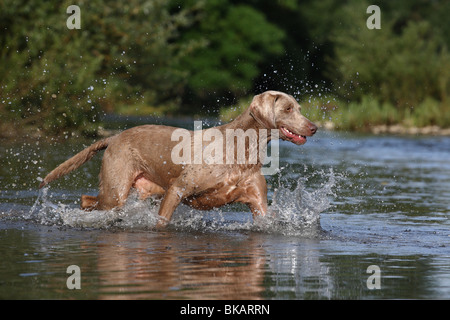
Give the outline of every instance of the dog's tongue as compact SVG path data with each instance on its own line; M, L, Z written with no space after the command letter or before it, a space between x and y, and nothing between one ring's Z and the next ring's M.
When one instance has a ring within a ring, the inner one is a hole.
M291 132L285 128L283 128L283 131L287 137L291 138L295 143L302 144L306 143L306 137L299 135L295 134Z
M292 137L294 141L300 144L302 144L306 143L306 137L295 135L292 136Z

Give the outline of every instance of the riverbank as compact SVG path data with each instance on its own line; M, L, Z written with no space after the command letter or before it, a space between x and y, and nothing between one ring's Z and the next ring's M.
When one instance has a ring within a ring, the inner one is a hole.
M377 125L371 126L363 130L349 130L355 132L369 132L373 134L381 134L404 135L422 135L445 136L450 136L450 128L442 128L438 126L413 127L409 127L398 124L393 125ZM336 124L331 121L327 121L325 122L316 122L320 128L330 131L349 131L347 130L338 130Z
M358 132L378 134L409 135L421 135L450 136L450 105L432 99L428 99L422 103L412 108L398 108L389 103L380 103L376 100L369 97L364 97L361 102L354 102L346 103L335 97L330 96L328 97L323 96L319 97L313 97L299 102L302 107L302 114L325 130L333 131L352 132ZM251 102L251 96L246 99L241 99L236 107L228 107L220 109L220 118L225 122L231 121L244 111Z
M317 117L310 117L319 127L319 129L330 131L351 132L362 132L376 134L411 135L450 136L450 128L444 128L434 125L421 127L411 126L407 126L399 124L389 125L384 124L378 125L368 125L358 128L342 128L338 123L331 121L316 121ZM43 131L36 127L25 127L8 123L4 123L0 125L0 140L4 140L10 141L32 139L49 139L56 140L84 136L80 131L74 131L68 130L59 135L53 136L49 136ZM110 128L106 120L104 124L99 126L96 135L99 137L107 137L118 133L124 129ZM145 117L139 117L140 120L130 121L130 126L135 126L150 123L155 123L155 118L149 117L147 122ZM179 126L174 118L170 125ZM115 114L114 119L119 118L123 117ZM228 122L229 120L222 119L223 122ZM126 115L123 119L129 119Z
M397 124L393 125L376 125L367 127L362 130L358 130L340 129L333 121L324 121L326 122L315 121L320 130L347 132L360 132L371 133L377 135L385 134L396 135L438 136L450 136L450 128L442 128L438 126L414 127L408 127ZM0 134L0 140L7 141L12 141L32 139L40 140L41 139L65 139L73 137L79 137L83 135L78 132L72 132L66 131L63 135L52 137L45 135L45 133L37 128L33 129L29 128L25 129L17 126L7 126L3 125ZM123 131L118 129L110 129L100 125L97 132L98 137L102 138L108 137Z

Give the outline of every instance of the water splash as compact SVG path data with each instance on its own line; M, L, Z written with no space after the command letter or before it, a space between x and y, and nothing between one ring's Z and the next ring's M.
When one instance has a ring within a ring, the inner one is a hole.
M338 180L342 177L334 173L331 168L329 172L319 171L313 173L299 178L293 188L290 184L279 181L279 186L274 192L272 204L269 209L273 214L260 218L255 221L255 228L265 232L278 233L286 235L309 236L318 236L322 231L320 224L320 214L331 207L331 198L336 196L334 189L337 185ZM320 182L319 186L315 189L311 190L307 187L310 180L317 180L317 176Z
M331 170L327 172L319 171L309 173L297 179L294 184L279 180L278 187L274 192L269 210L270 214L253 220L250 212L231 210L227 207L209 211L200 211L181 204L176 210L168 227L172 229L187 231L213 232L222 231L249 231L298 236L314 237L320 235L320 214L330 208L332 197L336 196L334 190L340 177ZM158 213L161 200L149 199L139 202L137 194L132 193L123 208L119 209L87 212L69 205L52 203L48 194L48 188L43 188L30 211L24 218L44 225L61 225L79 228L93 228L108 229L112 228L131 229L153 229L159 220ZM317 187L311 189L311 184Z
M56 205L52 203L48 195L49 187L46 187L39 190L38 196L36 200L28 213L25 213L23 217L25 220L29 220L45 225L52 225L61 223L60 214L64 207L63 205Z
M158 220L158 214L159 203L151 199L148 201L139 201L137 195L132 192L125 206L119 209L107 210L98 210L90 212L64 204L55 204L50 201L48 194L48 187L44 187L40 192L38 197L28 214L23 218L45 225L63 225L78 228L86 228L107 229L113 227L128 229L139 228L154 227Z

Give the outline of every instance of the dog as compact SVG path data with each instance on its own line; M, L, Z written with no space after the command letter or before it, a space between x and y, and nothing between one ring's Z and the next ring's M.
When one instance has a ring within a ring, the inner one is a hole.
M143 200L150 196L163 197L158 213L160 217L157 227L163 227L168 224L176 207L182 202L196 209L208 210L231 203L238 202L246 204L250 209L254 218L267 213L267 183L261 172L262 162L260 158L253 162L247 157L240 164L229 160L236 160L238 151L247 156L253 151L265 145L275 136L298 145L306 143L307 137L314 136L318 127L300 113L301 108L295 98L285 93L276 91L267 91L254 97L249 107L233 121L226 124L200 131L204 135L213 132L226 136L227 132L237 130L242 133L253 129L259 139L247 139L240 146L240 150L234 147L232 155L215 151L222 163L209 163L204 159L200 161L178 163L173 161L174 155L173 150L181 145L173 137L179 128L160 125L144 125L131 128L115 135L96 142L60 165L46 176L41 183L39 188L75 170L88 161L100 150L105 150L99 176L99 196L82 195L81 208L85 210L107 210L123 206L132 188L138 190L139 198ZM195 156L194 152L203 150L195 147L196 132L188 131L190 139L185 145L192 148L186 148L185 152ZM229 146L238 147L238 139L235 137L224 143L223 150L227 151ZM205 147L214 142L207 142Z

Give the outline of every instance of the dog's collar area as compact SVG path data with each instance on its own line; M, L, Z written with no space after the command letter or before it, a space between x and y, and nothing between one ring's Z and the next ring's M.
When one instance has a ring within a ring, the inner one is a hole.
M255 116L252 111L250 111L250 115L252 116L254 120L264 128L266 127L262 122L262 121Z

